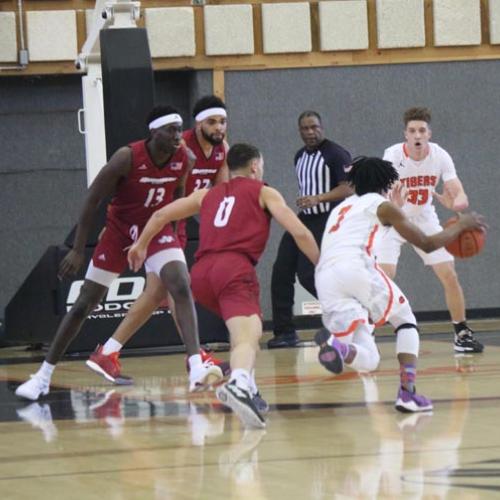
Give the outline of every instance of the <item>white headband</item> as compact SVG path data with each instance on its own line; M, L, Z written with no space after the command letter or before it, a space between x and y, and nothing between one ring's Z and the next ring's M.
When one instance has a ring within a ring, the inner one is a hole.
M161 116L155 119L151 122L149 124L149 128L150 130L154 129L159 128L165 125L178 122L183 123L183 121L180 115L176 113L172 113L167 115Z
M227 117L227 113L225 109L220 107L215 107L213 108L209 108L204 110L200 112L195 116L195 120L199 122L211 116L215 116L217 115L225 117Z

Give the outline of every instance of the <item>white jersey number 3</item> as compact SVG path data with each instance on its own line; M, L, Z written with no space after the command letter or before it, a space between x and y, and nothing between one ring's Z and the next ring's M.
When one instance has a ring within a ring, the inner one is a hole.
M228 197L224 197L219 206L216 214L214 220L214 225L217 227L223 227L227 225L229 218L235 202L235 198L233 195Z

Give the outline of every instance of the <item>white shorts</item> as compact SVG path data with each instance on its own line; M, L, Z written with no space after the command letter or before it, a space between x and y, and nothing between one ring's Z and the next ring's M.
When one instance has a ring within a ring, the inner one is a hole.
M337 337L347 336L353 333L359 325L372 323L376 326L380 326L387 322L397 326L403 323L415 323L415 319L406 297L396 284L376 265L370 256L353 260L340 260L322 268L316 272L315 279L316 288L323 312L323 323L326 328Z
M381 231L376 240L374 250L378 263L385 264L397 265L400 255L402 245L408 242L392 227ZM410 218L410 221L416 225L427 235L435 234L443 230L436 213L432 212L426 214ZM427 253L412 244L413 248L423 261L425 265L431 266L437 264L454 261L454 257L443 247L430 253Z
M159 276L163 266L172 261L179 261L186 264L184 252L179 248L167 248L169 249L162 250L148 257L145 262L145 269L146 273L154 273ZM91 259L86 273L85 278L109 288L111 284L120 274L102 269L95 266Z

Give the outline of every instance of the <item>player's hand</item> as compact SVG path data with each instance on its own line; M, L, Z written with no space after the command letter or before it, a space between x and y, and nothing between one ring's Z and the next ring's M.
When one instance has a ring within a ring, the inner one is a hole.
M480 230L485 232L488 227L485 221L483 216L475 212L470 212L468 213L458 213L458 223L462 226L463 230L470 229L475 229Z
M443 193L433 192L433 197L439 201L444 207L450 210L458 212L465 210L468 206L468 199L464 192L454 197L449 191L445 190L444 189Z
M128 251L127 258L129 266L132 271L137 272L142 266L146 258L146 249L136 243L134 243Z
M296 203L296 204L299 208L304 209L310 208L319 204L320 202L319 195L314 195L312 196L305 196L297 198Z
M390 201L396 205L400 208L406 203L408 196L408 190L401 182L397 181L398 182L394 183L392 189L389 191L388 196L389 201Z
M58 273L58 279L62 280L63 279L72 276L76 274L83 264L85 257L83 253L75 250L76 249L71 249L61 262L59 266Z
M444 207L450 210L453 210L453 204L454 200L448 192L439 193L435 190L432 194L434 198L438 200Z

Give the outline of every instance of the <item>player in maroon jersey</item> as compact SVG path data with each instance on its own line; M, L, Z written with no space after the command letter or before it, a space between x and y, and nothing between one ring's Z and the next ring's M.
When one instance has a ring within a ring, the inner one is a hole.
M80 329L84 321L104 296L112 281L121 274L127 265L126 250L136 240L152 213L156 210L165 206L184 193L185 181L191 167L186 149L181 145L182 133L182 119L176 110L169 106L161 106L153 109L148 118L150 137L118 149L102 169L90 187L78 223L74 245L61 263L59 271L60 279L75 273L83 265L85 244L100 204L109 196L114 195L108 207L106 225L94 253L78 298L59 326L46 358L41 367L29 380L17 388L16 395L35 401L39 396L48 394L51 376L56 364ZM159 235L148 247L146 262L147 279L160 280L172 296L176 304L179 324L189 357L190 367L190 389L193 390L213 378L223 378L219 367L202 363L199 351L197 319L189 284L189 275L183 252L171 224L163 227Z
M231 349L231 376L229 382L217 388L216 394L219 400L234 410L246 426L265 428L265 421L252 399L251 381L262 330L261 310L259 303L259 288L255 268L268 240L271 215L294 237L301 250L315 265L319 257L319 250L312 234L302 223L288 206L279 192L263 183L263 160L258 148L247 144L236 144L229 149L227 160L231 179L209 190L202 189L159 210L152 217L139 238L129 250L128 258L131 269L139 269L146 257L149 243L166 223L200 213L200 244L191 273L192 288L196 301L218 314L224 319L230 333Z
M227 113L223 101L215 96L205 96L197 101L193 110L193 116L196 121L195 127L183 133L183 144L192 155L194 163L186 179L185 190L186 195L200 188L208 188L215 184L225 181L228 177L226 159L227 144L224 140L227 126ZM124 319L110 338L90 356L87 365L93 370L115 384L123 382L132 383L132 380L121 375L121 367L118 361L118 357L122 348L138 330L151 316L160 305L165 302L167 292L160 279L150 278L147 283L146 288L133 304ZM220 367L224 374L229 374L229 363L217 359L210 353L200 349L203 362L212 362ZM177 226L177 235L181 248L185 248L187 242L186 227L185 221L178 221ZM168 305L179 330L182 331L178 324L174 301L169 296Z

